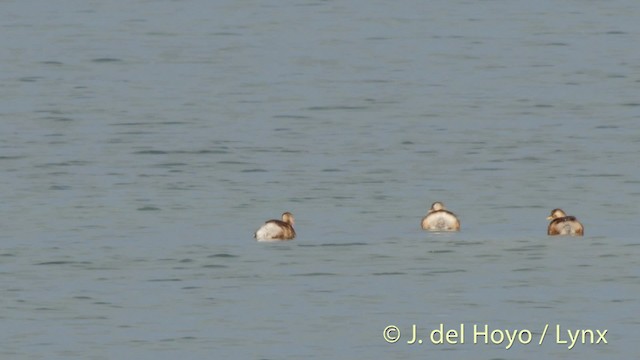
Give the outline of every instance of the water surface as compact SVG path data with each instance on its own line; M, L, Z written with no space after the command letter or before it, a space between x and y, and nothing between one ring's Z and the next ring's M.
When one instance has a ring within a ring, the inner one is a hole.
M68 1L59 3L4 1L1 6L2 42L0 169L2 173L0 285L3 295L1 356L14 359L123 358L150 359L296 359L411 358L504 359L628 359L637 354L639 274L638 209L640 174L636 165L640 138L638 89L638 5L623 1L599 2L410 1L399 3L376 1L301 1L205 2L142 1L105 3ZM423 333L442 323L451 328L487 324L493 329L530 329L535 340L529 345L482 344L408 345L406 336L414 323ZM256 244L251 235L261 223L285 211L295 213L297 240L281 244ZM608 329L607 344L577 344L571 351L551 337L537 345L545 323L571 329ZM462 232L454 234L427 234L419 229L420 219L437 199L461 216ZM558 206L585 223L585 238L548 238L545 217ZM381 333L391 324L404 331L399 343L386 344Z

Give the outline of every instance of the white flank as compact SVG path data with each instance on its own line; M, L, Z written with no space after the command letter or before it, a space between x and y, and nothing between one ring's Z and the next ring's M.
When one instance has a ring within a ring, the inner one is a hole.
M282 236L282 229L276 223L270 222L265 224L256 231L255 236L257 241L270 241L275 240Z

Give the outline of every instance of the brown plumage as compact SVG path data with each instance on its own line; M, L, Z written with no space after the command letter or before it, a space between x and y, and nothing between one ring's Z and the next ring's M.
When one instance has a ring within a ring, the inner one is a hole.
M546 219L551 221L549 224L547 233L550 235L559 235L584 236L584 228L582 224L573 216L569 216L562 210L558 208L552 210L550 215Z
M282 220L269 220L255 232L254 237L259 241L288 240L294 239L296 235L293 225L295 224L295 220L293 216L289 211L282 214Z

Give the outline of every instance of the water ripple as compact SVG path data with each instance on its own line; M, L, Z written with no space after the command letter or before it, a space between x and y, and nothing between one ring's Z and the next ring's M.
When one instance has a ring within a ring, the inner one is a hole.
M337 276L338 274L326 272L313 272L309 273L293 274L292 276L310 277L325 276Z

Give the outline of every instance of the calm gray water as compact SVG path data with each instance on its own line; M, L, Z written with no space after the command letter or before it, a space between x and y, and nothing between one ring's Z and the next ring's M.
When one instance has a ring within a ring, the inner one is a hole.
M0 358L18 359L631 359L639 353L640 269L639 265L640 137L640 5L632 1L230 1L33 1L0 1L1 36L0 127L0 291ZM261 223L285 211L294 212L298 239L283 244L256 243L251 235ZM461 216L462 231L455 234L428 234L419 229L420 219L437 199ZM585 224L585 238L547 238L545 217L557 206L578 217ZM473 343L473 325L518 333L531 343ZM442 323L444 331L465 325L464 343L433 345L428 334ZM569 347L567 331L592 330L596 337ZM401 329L398 343L386 343L382 331L391 324ZM414 323L423 344L409 344ZM606 344L596 335L606 330ZM538 344L548 323L548 335Z

